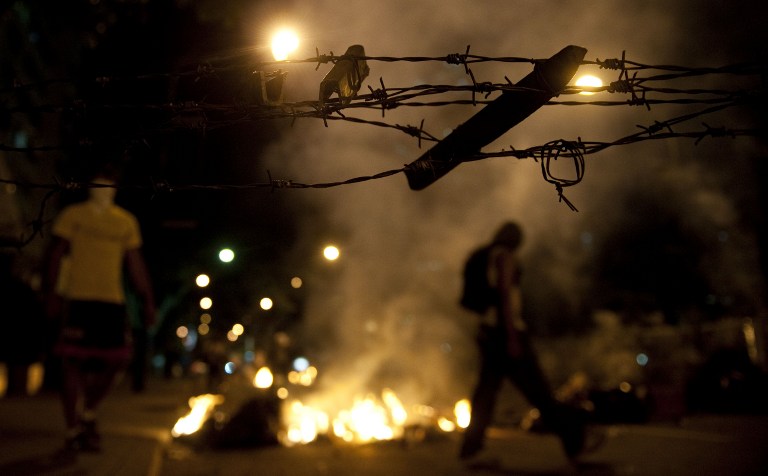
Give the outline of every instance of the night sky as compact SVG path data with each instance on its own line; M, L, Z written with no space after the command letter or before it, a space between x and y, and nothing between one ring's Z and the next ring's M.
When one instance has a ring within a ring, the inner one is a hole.
M277 179L311 184L337 181L399 168L417 158L431 145L394 129L317 118L243 121L230 114L174 113L195 101L230 105L247 104L254 66L269 59L268 37L277 25L295 27L302 39L296 60L343 51L360 43L368 56L440 56L466 52L491 57L547 58L571 43L587 49L586 61L622 57L644 64L716 67L746 62L765 65L766 34L757 1L715 2L673 1L624 2L508 1L174 1L94 1L2 3L2 102L1 143L22 148L59 144L60 150L0 153L1 178L39 183L82 176L107 156L123 165L127 182L139 188L121 191L121 201L139 215L160 300L174 294L190 272L213 265L210 252L225 244L237 249L242 259L225 279L232 280L232 313L249 313L265 288L277 293L294 272L307 278L302 319L305 345L321 359L356 366L362 387L367 380L407 373L416 361L421 373L451 372L468 347L466 316L457 306L460 269L469 250L487 240L502 220L517 219L527 232L522 252L528 312L536 333L559 334L588 329L594 309L614 309L637 321L658 311L668 323L694 322L732 315L762 315L765 311L765 136L666 139L614 147L586 157L584 181L564 191L579 212L569 209L532 159L496 158L463 164L422 192L409 190L404 175L328 189L168 190L163 185L246 185ZM606 107L547 105L483 150L487 152L534 147L557 139L610 142L666 120L707 108L702 104ZM753 96L744 104L673 126L675 132L701 131L704 127L765 128L764 86L759 75L711 74L658 83L659 88L745 90ZM368 62L370 73L360 93L381 87L472 84L463 66L436 62ZM390 110L348 110L345 115L392 124L420 126L440 139L482 106L453 105L440 107L401 107ZM296 63L268 66L286 71L285 102L313 101L330 64ZM8 233L29 233L25 226L38 213L42 191L20 187L14 196L2 195ZM532 71L532 64L488 62L470 66L477 82L513 83ZM329 240L339 244L343 257L329 270L315 256ZM412 380L416 395L442 392L445 381L420 375ZM562 95L555 100L627 100L627 95L603 93L588 97ZM24 262L33 267L45 239L41 237L24 250ZM620 73L585 65L580 69L614 82ZM208 64L217 75L186 74ZM10 89L14 84L35 84L54 79L47 86ZM64 193L53 207L74 198ZM670 97L649 92L648 99Z

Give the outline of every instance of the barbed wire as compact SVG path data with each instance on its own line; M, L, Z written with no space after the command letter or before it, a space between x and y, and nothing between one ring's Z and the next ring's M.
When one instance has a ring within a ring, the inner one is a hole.
M106 75L96 76L85 82L105 87L111 84L128 81L139 81L163 79L178 79L189 77L199 80L206 77L213 77L220 73L235 70L247 70L284 65L309 63L316 65L316 71L323 64L334 64L344 60L358 61L399 62L417 63L422 62L438 62L464 66L468 75L471 71L469 64L493 62L506 63L526 63L535 64L545 62L546 58L537 59L528 57L496 57L470 54L470 44L464 53L450 53L443 56L368 56L321 54L316 47L316 56L302 59L257 62L245 61L241 63L218 65L213 62L201 62L186 71L172 72L148 73L127 76L112 76ZM715 67L694 67L682 65L652 65L626 59L626 52L622 52L622 58L587 60L581 62L585 65L596 65L603 69L628 71L657 70L675 72L646 79L650 80L663 80L711 74L761 74L765 66L758 63L747 62ZM24 83L15 78L12 85L0 88L0 95L22 90L47 87L57 84L76 84L84 81L71 78L53 78L36 82Z
M372 94L361 96L347 105L331 100L322 105L317 101L306 101L294 103L286 103L278 107L249 106L196 103L153 105L102 105L102 109L121 110L125 109L163 111L171 111L176 115L151 129L143 128L141 132L144 136L169 133L181 129L188 130L211 131L253 121L285 119L295 120L308 118L321 119L327 127L329 121L343 121L397 130L418 139L420 147L422 141L437 142L438 138L424 129L424 121L418 126L384 122L346 115L344 111L362 108L388 110L398 107L440 107L452 105L484 105L493 101L487 100L455 100L424 102L402 102L406 95L395 98L372 99L382 94ZM643 92L642 98L635 94L626 101L548 101L545 106L630 106L645 105L649 110L652 105L727 105L746 104L759 99L759 94L740 91L729 91L719 97L699 98L648 99ZM0 151L11 152L52 152L91 144L92 140L85 138L69 144L32 146L12 146L0 143ZM407 99L436 94L439 87L433 86L428 90L408 95ZM587 90L570 86L561 94L579 94ZM469 91L472 87L449 87L445 91ZM397 88L397 92L402 92L406 88ZM53 110L54 106L47 106L46 110ZM511 91L505 87L497 90ZM698 90L689 94L701 94ZM60 106L62 111L67 108ZM214 116L222 117L215 120Z
M141 134L161 134L181 128L207 131L250 121L311 118L321 119L327 127L330 121L343 121L396 130L416 138L420 148L423 142L439 142L438 138L424 129L424 120L417 126L378 121L351 116L347 112L359 109L379 109L383 118L387 111L400 107L439 107L451 105L483 105L491 102L488 98L492 93L531 92L514 85L507 77L505 83L478 82L469 65L484 62L521 62L536 64L547 60L517 57L490 57L470 54L468 45L465 52L438 57L416 56L405 57L333 55L318 55L307 59L258 63L256 67L296 63L313 63L318 68L323 64L342 61L421 62L435 61L463 66L472 83L465 85L438 85L424 84L406 87L385 87L384 78L379 78L380 88L368 86L369 94L360 94L348 101L334 99L275 104L218 104L192 100L152 104L96 104L77 100L69 104L6 107L5 114L48 113L76 113L94 110L166 112L170 118L156 125L152 131L143 130ZM532 158L539 163L544 180L555 186L559 199L572 209L577 209L564 195L563 189L581 182L585 169L584 156L597 153L611 147L627 145L643 141L690 137L696 144L708 137L758 136L763 132L757 129L731 129L704 124L702 130L681 132L672 129L678 124L734 106L743 105L761 98L762 92L722 89L656 87L653 83L713 74L746 75L764 75L764 66L753 63L742 63L712 68L695 68L676 65L649 65L627 60L625 51L620 58L581 62L620 72L616 80L605 86L595 87L568 86L557 95L572 95L601 92L628 95L629 99L622 101L591 100L549 101L546 106L645 106L648 110L657 105L707 105L705 109L646 126L637 126L641 131L610 142L556 139L543 145L526 148L477 153L459 160L469 162L496 157ZM241 185L227 184L172 184L164 180L148 179L146 184L122 185L118 187L146 191L152 194L205 190L212 191L257 189L325 189L383 179L406 172L412 165L332 182L309 183L273 178L268 171L268 181ZM0 238L0 246L23 247L44 231L46 206L56 193L104 185L79 182L55 180L52 184L0 179L0 183L23 187L47 189L36 219L28 224L31 232L16 239ZM136 81L191 77L196 81L226 71L243 69L243 65L216 66L204 63L191 70L177 73L145 74L127 77L96 76L91 82L103 88L124 81ZM92 139L82 138L69 144L18 147L0 144L0 151L15 153L50 152L91 145ZM76 82L64 79L53 79L29 84L14 83L11 88L0 88L0 96L26 90ZM552 171L552 162L566 158L573 162L574 173L572 178L556 177ZM442 99L437 96L471 93L471 99ZM656 69L665 73L638 77L638 72ZM648 98L649 93L659 96L675 95L671 98Z
M560 201L564 202L572 211L578 211L574 204L564 195L564 188L579 184L584 177L585 167L584 156L597 153L611 147L633 144L644 141L677 138L695 138L695 146L708 137L716 138L761 135L760 129L731 129L723 127L712 127L703 122L704 129L696 131L674 132L671 126L723 108L716 107L645 126L638 126L641 131L610 142L583 141L580 137L574 141L560 139L529 148L494 152L480 152L461 159L462 162L471 162L490 158L509 157L520 159L531 158L540 164L543 179L554 186ZM150 178L147 184L119 185L107 185L95 183L57 180L52 183L36 183L0 178L0 183L24 187L48 190L42 202L36 219L29 223L31 231L27 236L16 239L0 238L0 247L13 247L20 248L31 242L38 235L42 236L44 227L51 220L45 218L45 210L49 199L57 193L99 187L110 187L124 190L145 191L155 196L159 194L194 191L221 191L263 189L325 189L382 179L404 173L415 165L411 164L370 175L359 176L339 181L312 183L306 183L288 179L275 179L267 171L268 181L246 184L172 184L166 180ZM552 171L552 162L561 159L573 160L574 174L572 178L557 177ZM417 167L426 167L422 163Z

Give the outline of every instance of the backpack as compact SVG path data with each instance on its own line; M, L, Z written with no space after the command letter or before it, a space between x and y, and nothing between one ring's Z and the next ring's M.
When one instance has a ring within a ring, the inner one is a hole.
M465 264L463 274L463 287L460 301L460 305L465 308L476 313L483 314L495 302L495 289L488 283L487 270L490 247L484 247L476 250L470 255Z

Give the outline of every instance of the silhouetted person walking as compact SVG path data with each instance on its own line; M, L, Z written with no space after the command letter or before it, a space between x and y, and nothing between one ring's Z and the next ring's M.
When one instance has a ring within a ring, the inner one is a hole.
M539 410L543 423L560 437L564 449L570 460L582 451L584 444L586 417L583 411L568 407L556 401L549 385L541 369L527 332L527 327L522 315L522 294L520 286L521 271L516 250L522 242L522 231L517 223L509 222L501 226L490 243L473 252L466 264L464 277L465 283L462 305L478 313L480 320L478 339L481 361L479 378L471 400L472 413L469 426L464 434L460 455L463 460L470 461L477 457L484 445L485 433L493 417L498 392L504 378L509 378L532 405Z
M94 183L106 186L90 188L89 200L66 207L57 218L52 229L53 238L45 271L43 292L49 317L61 319L61 332L53 350L62 361L62 399L67 430L66 448L72 450L99 451L100 439L96 427L96 411L130 361L132 350L123 283L123 272L126 271L135 290L142 300L142 313L147 327L154 322L155 308L150 280L140 249L142 242L138 221L130 212L114 204L115 178L105 173L96 177Z

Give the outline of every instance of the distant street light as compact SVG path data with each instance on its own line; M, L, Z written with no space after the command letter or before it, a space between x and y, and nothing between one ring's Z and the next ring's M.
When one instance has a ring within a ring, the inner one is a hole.
M260 305L261 309L266 310L270 310L273 306L273 300L267 297L265 297L260 300Z
M332 245L329 245L324 248L323 252L323 256L329 261L334 261L339 258L340 254L340 250L336 246Z
M225 249L220 250L219 255L218 255L221 262L228 263L233 261L235 257L235 255L234 251L228 248L223 248Z
M209 285L210 283L210 277L205 274L201 274L197 276L195 281L198 287L205 287Z
M286 60L290 54L298 48L299 40L295 32L287 29L284 29L277 32L272 39L272 53L275 60L280 61Z
M212 306L212 299L208 297L204 297L200 300L199 304L201 309L206 310L210 309Z

